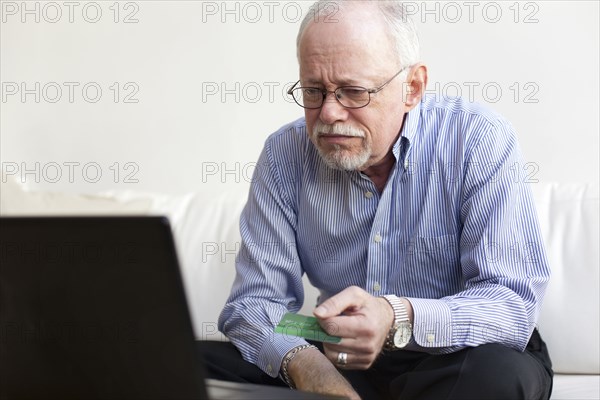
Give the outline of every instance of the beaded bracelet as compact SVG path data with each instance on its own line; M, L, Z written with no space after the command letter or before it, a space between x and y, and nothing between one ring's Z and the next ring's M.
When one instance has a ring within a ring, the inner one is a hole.
M288 370L288 365L291 360L295 357L297 353L303 350L310 348L319 349L315 346L310 344L306 344L295 347L287 353L283 360L281 368L281 376L284 381L290 388L295 389L295 384L289 375Z

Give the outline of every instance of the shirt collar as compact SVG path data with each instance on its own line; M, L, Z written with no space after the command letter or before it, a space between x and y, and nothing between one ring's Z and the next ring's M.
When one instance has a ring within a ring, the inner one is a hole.
M418 126L421 109L421 102L417 102L419 103L410 111L405 115L405 119L401 133L399 137L393 146L392 151L397 161L402 161L401 159L406 152L416 134ZM401 143L406 140L405 148L403 149Z

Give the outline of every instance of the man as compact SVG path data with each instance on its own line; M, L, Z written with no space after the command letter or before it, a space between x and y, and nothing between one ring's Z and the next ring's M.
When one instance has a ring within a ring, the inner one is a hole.
M305 117L286 126L268 138L258 164L240 226L243 243L237 259L237 277L218 324L236 348L227 342L207 350L212 377L275 384L284 383L302 390L369 399L549 398L553 374L545 345L534 328L549 272L530 192L512 168L521 160L513 128L498 114L458 99L436 99L424 96L428 69L421 63L415 30L399 3L384 1L336 2L335 22L330 17L332 1L315 3L302 25L297 39L300 80L289 92L305 111ZM286 311L298 312L303 302L302 276L305 272L322 294L314 314L327 332L342 337L341 342L316 348L300 338L272 333Z

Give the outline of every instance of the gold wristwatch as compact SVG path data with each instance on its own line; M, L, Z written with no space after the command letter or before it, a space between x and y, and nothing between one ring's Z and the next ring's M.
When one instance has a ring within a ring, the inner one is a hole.
M402 349L408 345L412 337L412 326L409 319L407 309L400 299L400 298L394 295L385 295L381 297L386 299L392 307L394 314L394 321L391 327L384 343L383 349L390 351Z

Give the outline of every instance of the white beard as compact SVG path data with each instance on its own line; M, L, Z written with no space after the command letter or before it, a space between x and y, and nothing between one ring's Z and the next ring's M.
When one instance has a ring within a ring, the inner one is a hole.
M370 141L367 141L365 133L361 130L348 125L339 124L327 125L317 121L312 132L312 139L321 157L328 166L334 169L350 171L358 170L366 164L371 157L372 149ZM334 149L328 151L318 145L319 133L330 133L349 136L365 138L363 147L358 154L349 154L350 151L338 145L333 145Z

